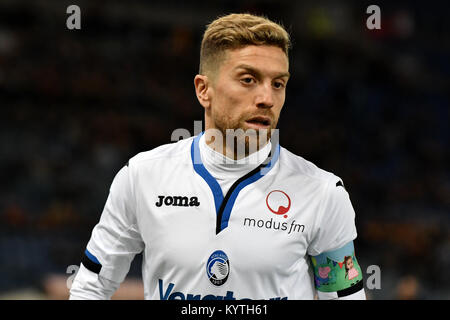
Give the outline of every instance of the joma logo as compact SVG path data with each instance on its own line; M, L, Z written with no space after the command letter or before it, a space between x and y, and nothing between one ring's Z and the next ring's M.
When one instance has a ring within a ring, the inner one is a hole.
M157 207L161 207L162 205L169 206L182 206L186 207L191 206L199 206L200 204L197 197L192 197L188 198L187 196L158 196L158 200L155 204Z

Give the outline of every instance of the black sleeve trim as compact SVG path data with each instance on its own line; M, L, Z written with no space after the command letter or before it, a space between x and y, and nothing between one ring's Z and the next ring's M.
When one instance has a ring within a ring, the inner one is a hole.
M360 281L350 287L346 289L337 291L337 293L338 297L342 297L350 295L359 291L363 289L363 282L361 279Z
M102 265L94 262L84 253L82 257L82 264L89 270L97 274L99 274L102 267Z
M344 188L345 190L345 187L342 181L341 180L336 183L336 187L340 186Z

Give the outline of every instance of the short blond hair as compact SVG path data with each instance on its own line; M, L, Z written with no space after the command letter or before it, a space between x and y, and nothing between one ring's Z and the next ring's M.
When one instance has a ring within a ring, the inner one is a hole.
M263 16L259 16L243 13L245 14L230 14L218 18L208 25L204 33L201 45L200 56L200 63L199 74L205 74L218 68L218 63L222 60L227 49L236 49L251 45L268 45L280 47L287 56L291 45L289 33L285 30L283 26L270 20Z

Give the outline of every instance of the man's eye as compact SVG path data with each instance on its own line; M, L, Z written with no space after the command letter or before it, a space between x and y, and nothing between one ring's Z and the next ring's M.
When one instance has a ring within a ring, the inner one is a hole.
M247 78L242 78L241 81L242 82L246 84L251 84L254 80L254 79L250 77L245 77Z
M275 82L274 85L275 88L280 89L284 87L284 83L282 82Z

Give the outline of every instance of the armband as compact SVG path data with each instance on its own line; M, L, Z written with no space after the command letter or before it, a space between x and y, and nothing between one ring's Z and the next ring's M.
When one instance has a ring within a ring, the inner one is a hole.
M325 252L317 256L311 256L311 260L314 272L314 282L320 298L321 293L329 293L333 292L338 294L331 295L337 298L349 295L363 289L362 272L355 255L353 241L351 241L339 249L331 251Z

